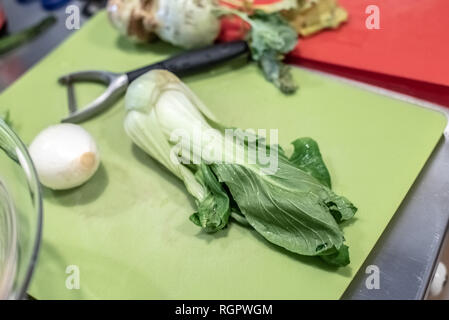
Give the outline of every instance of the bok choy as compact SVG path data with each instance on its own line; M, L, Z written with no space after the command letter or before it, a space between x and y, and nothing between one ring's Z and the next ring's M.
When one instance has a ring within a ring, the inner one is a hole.
M154 70L145 74L131 84L125 98L127 113L124 124L126 132L137 145L183 181L188 191L196 200L197 210L189 219L207 232L216 232L226 227L232 218L253 228L267 240L294 253L309 256L320 256L328 263L343 267L349 263L349 251L339 224L352 218L357 209L345 198L334 193L330 188L330 175L322 159L318 146L315 141L309 138L298 139L293 144L295 150L289 158L278 144L269 145L266 139L252 132L223 127L194 93L173 74L162 70Z

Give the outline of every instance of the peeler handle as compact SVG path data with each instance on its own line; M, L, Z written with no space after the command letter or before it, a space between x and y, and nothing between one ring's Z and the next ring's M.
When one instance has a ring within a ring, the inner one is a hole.
M234 42L223 43L209 46L204 48L186 52L165 60L127 73L128 81L130 83L137 78L150 70L159 69L165 69L179 76L222 62L235 58L250 51L245 41L232 41Z

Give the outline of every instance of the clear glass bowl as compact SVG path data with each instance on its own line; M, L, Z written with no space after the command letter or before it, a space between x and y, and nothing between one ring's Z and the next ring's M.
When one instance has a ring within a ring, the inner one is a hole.
M25 297L26 293L36 261L40 243L42 226L42 200L40 186L35 169L25 146L15 133L4 121L0 118L0 299L21 299Z

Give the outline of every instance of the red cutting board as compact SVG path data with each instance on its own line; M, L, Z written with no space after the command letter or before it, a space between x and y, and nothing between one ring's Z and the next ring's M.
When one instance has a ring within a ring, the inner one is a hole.
M340 5L349 12L349 20L338 29L324 31L310 37L300 40L298 46L287 58L287 62L328 72L410 95L449 107L449 41L449 18L449 0L428 0L424 1L410 0L339 0ZM234 40L243 36L242 24L235 20L225 20L222 26L221 40ZM371 5L376 5L379 9L379 29L368 29L365 24L371 13L366 8ZM283 0L253 0L255 4L263 5ZM227 3L240 3L240 0L222 0L222 4Z
M339 2L349 13L349 21L338 30L330 30L302 40L299 45L292 54L293 56L348 67L431 83L449 87L449 0L427 0L423 1L411 0L340 0ZM365 22L369 15L365 12L368 5L375 5L379 6L380 29L367 29Z

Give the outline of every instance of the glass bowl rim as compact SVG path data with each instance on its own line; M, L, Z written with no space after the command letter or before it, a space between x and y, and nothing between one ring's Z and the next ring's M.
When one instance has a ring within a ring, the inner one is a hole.
M43 205L41 184L40 183L37 172L29 154L26 146L12 128L10 128L0 117L0 127L13 142L14 144L20 151L22 156L21 160L24 160L29 170L29 175L27 175L28 181L33 184L33 186L36 192L34 201L37 207L36 209L37 217L37 228L35 237L33 243L32 254L30 260L28 263L27 269L22 284L20 282L13 298L20 299L25 298L26 292L29 286L35 268L42 239L43 217ZM11 292L8 293L8 298L10 298Z

